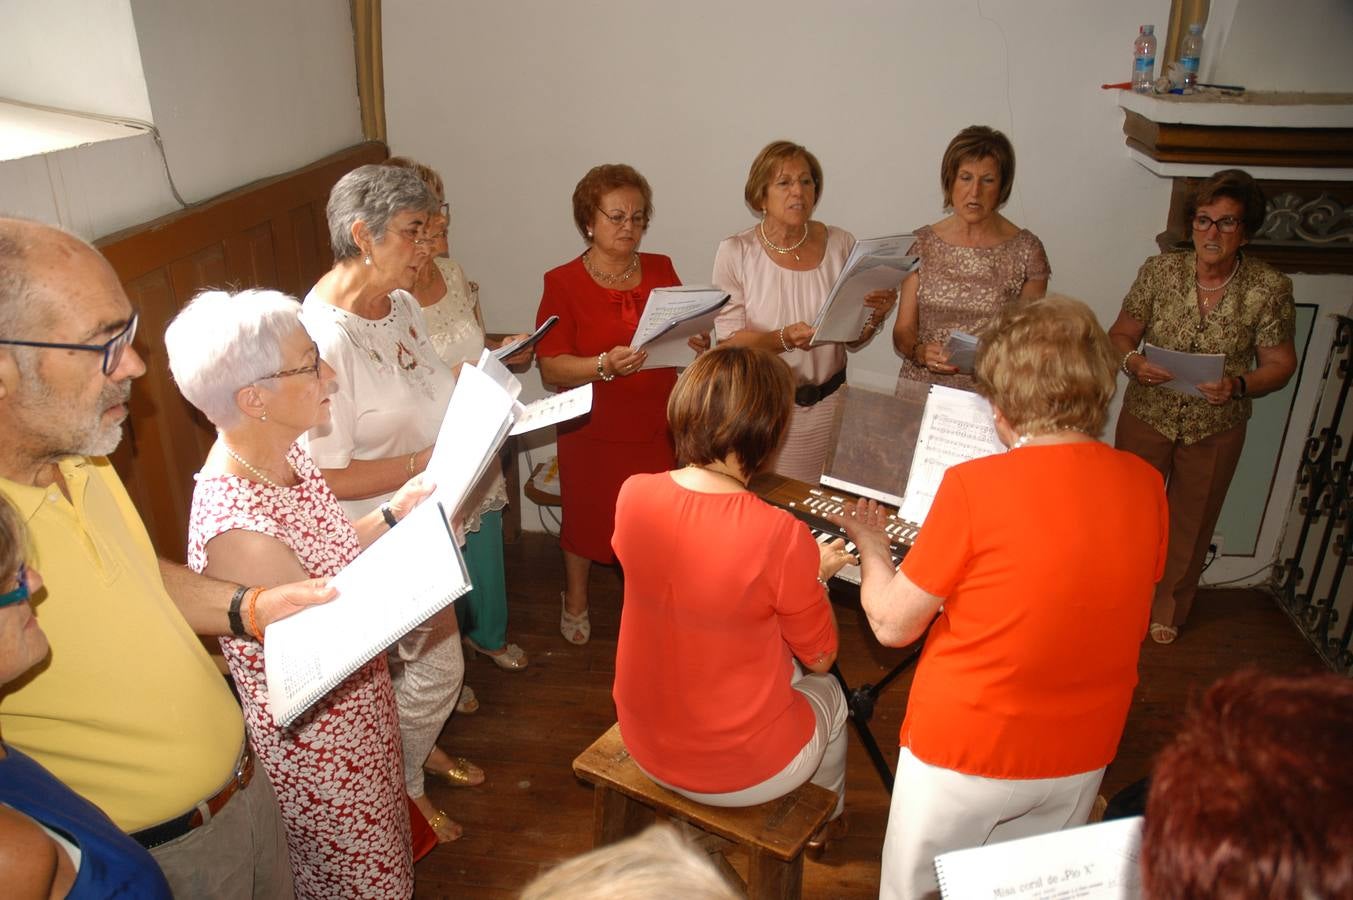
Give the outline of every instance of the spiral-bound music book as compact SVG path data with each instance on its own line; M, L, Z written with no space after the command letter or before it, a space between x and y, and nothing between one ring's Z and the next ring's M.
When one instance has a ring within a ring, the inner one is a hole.
M997 900L1133 900L1141 896L1140 864L1141 816L1108 821L1016 840L940 854L934 862L942 898L991 898Z

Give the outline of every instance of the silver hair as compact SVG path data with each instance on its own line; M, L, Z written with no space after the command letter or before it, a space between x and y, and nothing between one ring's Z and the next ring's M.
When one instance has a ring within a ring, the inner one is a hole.
M217 290L200 292L179 312L166 329L165 340L170 370L183 396L206 416L218 429L229 429L243 418L234 397L239 390L284 367L282 343L301 326L299 301L289 295L273 290L246 290L235 294Z
M670 826L653 825L638 836L593 850L551 869L527 886L520 896L520 900L646 900L659 897L680 897L684 900L735 900L743 895L733 890L705 856L684 842Z
M365 223L374 241L378 243L384 239L390 220L399 213L408 210L429 214L438 210L440 201L414 170L381 165L365 165L351 171L338 180L331 191L327 205L326 213L334 259L338 262L359 256L363 252L352 236L353 226L359 221Z

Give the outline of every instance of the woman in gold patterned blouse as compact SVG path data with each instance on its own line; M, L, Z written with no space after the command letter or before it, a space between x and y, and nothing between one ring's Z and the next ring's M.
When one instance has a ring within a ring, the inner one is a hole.
M1134 452L1157 468L1166 479L1170 514L1168 560L1154 599L1150 635L1157 643L1172 643L1189 612L1211 538L1243 446L1252 398L1282 389L1296 369L1292 281L1262 261L1245 257L1240 250L1262 223L1265 205L1262 192L1247 173L1233 169L1220 171L1200 184L1185 210L1192 227L1193 250L1162 253L1145 261L1109 333L1130 381L1116 432L1116 447ZM1154 346L1193 353L1225 354L1224 375L1217 381L1197 385L1199 397L1160 387L1172 379L1171 371L1149 362L1139 348L1143 339Z

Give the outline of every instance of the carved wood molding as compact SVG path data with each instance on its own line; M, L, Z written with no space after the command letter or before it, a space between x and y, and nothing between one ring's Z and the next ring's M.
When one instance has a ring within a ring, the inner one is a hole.
M1124 130L1127 145L1154 159L1163 162L1214 165L1218 168L1251 165L1305 167L1353 167L1353 128L1281 128L1222 126L1155 122L1134 111L1124 110Z
M1328 181L1291 181L1259 180L1267 199L1264 224L1246 247L1246 252L1269 263L1284 273L1353 274L1353 183ZM1193 178L1174 178L1166 230L1157 235L1157 244L1163 250L1191 244L1191 227L1185 216L1186 201L1201 179Z

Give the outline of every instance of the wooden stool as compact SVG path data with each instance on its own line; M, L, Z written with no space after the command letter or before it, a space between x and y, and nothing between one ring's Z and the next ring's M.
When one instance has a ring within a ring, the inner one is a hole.
M594 848L640 832L660 816L688 823L701 831L727 840L747 851L749 863L745 891L754 900L801 897L804 846L816 830L827 821L836 805L835 793L808 782L784 797L754 807L728 808L705 806L656 784L641 771L625 749L617 723L573 761L576 776L594 785ZM721 867L726 875L737 876L726 863Z

